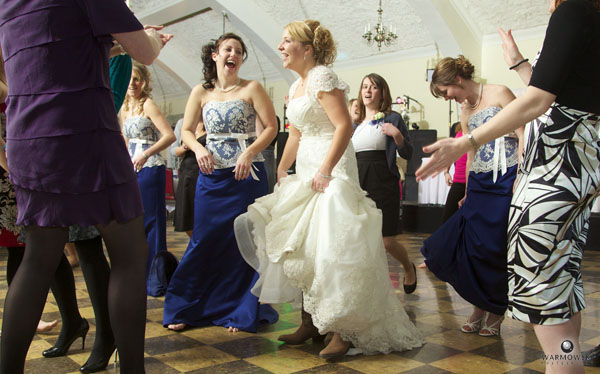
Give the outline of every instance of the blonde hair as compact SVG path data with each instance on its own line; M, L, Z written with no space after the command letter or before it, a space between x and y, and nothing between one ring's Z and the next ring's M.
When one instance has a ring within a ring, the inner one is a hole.
M474 75L475 68L465 56L459 55L457 58L447 57L438 62L433 73L430 85L430 90L433 96L437 98L442 97L443 95L437 86L442 85L457 85L457 75L464 79L472 80Z
M293 39L305 45L311 45L313 48L313 57L318 65L331 65L335 61L337 54L337 47L330 31L322 26L319 21L313 20L307 20L305 21L295 21L285 26L285 30L287 30Z
M132 75L134 73L138 75L142 83L142 89L141 96L138 102L137 108L133 112L141 115L143 112L143 106L146 100L152 97L151 95L152 87L150 86L151 78L151 74L148 67L135 61L133 62ZM126 96L123 105L125 110L128 111L130 106L130 102L131 98L127 95Z

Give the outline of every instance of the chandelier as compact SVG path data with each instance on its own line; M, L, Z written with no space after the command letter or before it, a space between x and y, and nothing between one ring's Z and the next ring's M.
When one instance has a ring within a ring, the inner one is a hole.
M381 4L381 0L379 0L379 7L377 11L378 15L377 23L375 27L374 32L371 31L371 26L369 22L366 26L365 24L364 32L361 38L365 39L366 43L370 46L376 43L380 52L382 44L389 46L395 44L397 41L398 36L395 28L391 23L389 27L384 26L382 19L382 14L383 12Z

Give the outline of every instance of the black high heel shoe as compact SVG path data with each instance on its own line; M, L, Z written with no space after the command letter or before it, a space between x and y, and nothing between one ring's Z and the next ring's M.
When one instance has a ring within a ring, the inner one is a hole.
M103 370L107 367L111 357L113 353L116 349L116 345L113 344L112 348L109 350L108 355L102 358L96 362L90 362L88 358L88 360L79 370L80 372L85 373L95 373ZM115 366L118 358L118 350L115 354L114 362Z
M409 294L413 293L416 289L417 285L417 277L416 268L414 264L415 263L412 263L413 269L415 273L415 281L414 283L409 285L403 284L403 287L405 294Z
M47 358L51 358L63 356L67 353L70 347L77 338L82 338L82 351L85 347L85 339L89 329L89 325L86 319L82 318L79 328L73 333L73 335L67 338L65 343L61 346L56 345L42 352L42 355Z

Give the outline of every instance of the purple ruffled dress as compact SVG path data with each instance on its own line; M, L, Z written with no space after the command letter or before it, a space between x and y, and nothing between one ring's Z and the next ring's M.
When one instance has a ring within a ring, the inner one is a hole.
M7 153L11 180L15 187L18 209L17 224L47 226L89 225L107 223L113 220L124 222L143 214L136 177L121 132L111 93L109 74L109 50L112 45L112 34L140 30L142 26L122 0L0 0L0 40L9 89L7 101Z

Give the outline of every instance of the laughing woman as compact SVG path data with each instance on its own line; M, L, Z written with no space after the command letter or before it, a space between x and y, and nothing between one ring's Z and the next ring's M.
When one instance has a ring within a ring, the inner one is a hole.
M165 149L177 139L170 125L151 98L150 74L147 67L138 63L134 63L128 91L121 113L123 124L123 132L128 142L129 153L136 173L141 193L144 210L144 223L149 249L146 274L147 276L154 257L158 252L166 250L166 220L165 193L166 173L164 160L160 152Z
M527 91L486 123L473 131L470 138L443 139L423 149L433 154L429 162L417 170L417 178L422 179L448 166L464 152L477 144L483 144L529 122L526 148L509 214L508 245L508 313L510 317L532 324L546 357L559 358L546 367L546 373L583 372L579 341L582 314L585 304L581 268L583 250L589 226L590 207L598 192L600 179L600 140L598 136L600 125L600 71L597 63L600 58L600 0L548 0L551 16L541 52L532 64L533 68ZM522 69L527 60L514 62L510 69Z
M329 332L334 332L332 340L320 353L321 357L330 358L346 354L352 345L366 354L408 350L422 345L422 339L400 304L392 288L381 233L381 213L360 187L355 153L351 143L352 123L346 103L348 87L329 67L336 58L336 47L330 31L313 20L291 22L286 26L279 47L285 68L295 71L301 77L290 86L288 115L293 125L278 169L279 187L274 193L257 200L236 222L236 235L245 259L257 269L261 277L252 291L263 301L275 303L292 302L303 305L302 324L296 332L278 337L289 344L298 344ZM285 173L295 160L298 174L289 176Z
M440 279L451 284L462 297L474 306L474 311L461 328L464 333L477 333L482 336L500 335L500 327L508 304L507 293L508 274L506 261L508 216L519 159L522 149L523 128L518 128L516 132L469 151L467 155L467 190L460 209L425 241L421 250L426 260L427 267ZM462 103L461 118L462 131L468 139L474 130L491 119L515 98L506 86L477 83L473 80L474 66L462 55L457 58L446 57L437 64L431 80L431 91L434 96Z
M249 292L258 275L245 263L239 252L233 232L233 221L239 215L245 212L255 199L267 193L267 175L264 168L261 152L274 138L277 132L275 110L263 87L257 82L239 78L238 72L247 55L246 47L241 38L235 34L227 33L203 47L202 55L205 83L194 88L186 106L182 131L182 140L195 154L200 170L195 193L193 233L187 249L171 280L165 298L163 324L173 330L180 330L188 326L201 326L212 325L229 327L230 331L241 330L255 332L260 321L258 298ZM206 147L199 142L194 134L195 125L203 119L207 134ZM265 128L257 138L255 123L258 116ZM270 313L271 321L277 315L269 306L263 306L260 310Z

